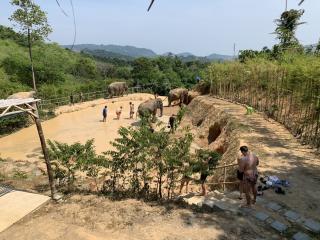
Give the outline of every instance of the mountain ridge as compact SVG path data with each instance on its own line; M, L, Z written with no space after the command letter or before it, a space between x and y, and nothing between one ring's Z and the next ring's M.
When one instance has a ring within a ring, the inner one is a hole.
M158 54L151 50L146 48L142 48L128 45L123 46L119 45L111 44L106 45L104 44L79 44L74 45L73 50L79 52L83 52L95 56L99 57L112 58L117 58L121 59L132 60L136 58L143 57L151 58L159 56L176 56L186 61L197 61L195 60L204 61L223 61L232 60L233 58L232 56L214 53L210 54L206 56L198 56L192 53L188 52L177 53L167 52L162 54ZM71 45L62 45L62 47L71 49Z

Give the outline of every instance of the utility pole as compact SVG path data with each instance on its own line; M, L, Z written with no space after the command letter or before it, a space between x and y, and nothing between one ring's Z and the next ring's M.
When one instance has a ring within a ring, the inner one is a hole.
M285 11L287 11L288 7L288 0L285 0Z
M233 50L233 56L235 60L236 57L236 43L234 43Z

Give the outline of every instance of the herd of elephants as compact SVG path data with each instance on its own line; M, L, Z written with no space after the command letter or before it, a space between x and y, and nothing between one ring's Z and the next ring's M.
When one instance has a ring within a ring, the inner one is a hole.
M144 102L139 105L138 109L138 113L140 117L153 115L153 117L155 117L158 109L160 110L160 116L162 116L163 112L163 101L161 98L157 98L157 95L155 95L155 99L151 99ZM189 91L188 89L184 88L177 88L170 90L170 91L167 97L168 99L168 106L172 106L170 105L175 101L179 101L179 104L189 104L195 96L199 95L199 94L193 91ZM127 91L128 90L128 86L126 82L113 82L115 83L111 83L108 87L108 92L110 97L116 96L120 96L124 95Z
M175 88L170 91L167 97L168 99L168 107L175 101L179 101L180 104L189 104L192 100L192 99L201 94L194 91L190 91L185 88ZM138 114L142 117L148 115L153 115L155 118L158 108L160 111L160 116L162 116L163 110L163 100L156 96L155 99L151 99L144 102L139 105L138 110ZM109 97L117 97L122 96L128 91L128 86L126 82L114 82L109 85L107 89ZM29 92L21 92L11 95L6 99L26 98L30 98L34 97L35 91L31 91Z

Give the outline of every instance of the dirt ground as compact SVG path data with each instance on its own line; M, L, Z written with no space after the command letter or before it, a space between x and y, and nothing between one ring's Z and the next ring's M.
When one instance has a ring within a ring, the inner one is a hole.
M205 96L197 98L204 103L210 104L216 108L227 113L239 123L240 137L240 145L247 145L260 159L260 164L258 168L261 176L277 176L281 179L285 179L289 181L290 187L286 189L286 195L277 194L271 189L264 192L264 198L281 203L286 206L308 217L312 217L319 220L320 212L320 190L319 186L320 182L320 155L312 148L300 144L285 127L271 119L266 119L262 114L256 113L250 115L246 115L246 110L243 106L225 101Z
M180 240L184 239L197 240L195 239L216 240L256 239L260 236L271 236L266 232L262 232L243 218L241 217L234 219L224 213L217 212L214 214L202 213L183 208L173 204L146 203L136 200L111 201L103 197L99 197L91 195L84 196L78 195L74 195L62 204L50 203L5 231L0 234L0 240L7 240L13 239L18 240L76 240L107 240L111 239L128 240L126 239L139 240L149 239L158 240Z
M213 214L201 213L175 205L154 203L146 203L136 200L111 201L106 198L92 195L76 195L66 198L66 202L59 204L51 203L40 209L0 234L0 239L62 239L66 240L81 239L169 239L273 239L272 235L240 216L235 218L219 212ZM320 216L320 192L319 188L320 178L320 158L314 151L306 146L302 146L283 126L271 120L266 120L261 114L245 115L245 108L235 104L201 95L200 99L229 114L240 123L240 138L241 144L245 144L257 154L261 161L259 169L262 175L276 175L281 178L289 180L290 186L285 195L279 195L270 190L265 191L265 198L279 202L308 217L312 217L316 219ZM137 107L140 102L153 96L136 94L122 98L110 100L99 100L93 103L84 103L89 106L74 106L64 107L60 109L64 114L43 123L44 130L47 138L72 143L75 139L81 142L93 137L96 141L96 148L98 152L104 151L109 147L108 142L117 136L117 129L121 126L129 126L137 121L128 119L128 101L133 101ZM25 161L35 164L40 161L39 144L35 129L31 126L18 132L0 139L0 147L1 157L8 157L16 161L23 167ZM103 104L108 104L109 112L107 123L100 122ZM120 121L114 120L116 107L124 106L124 111ZM165 108L165 121L171 114L176 112L178 108Z
M135 125L139 120L134 115L134 119L129 119L129 102L133 102L136 110L141 102L153 98L152 94L133 94L119 98L109 99L99 99L94 101L77 104L70 106L63 106L55 110L58 116L42 123L43 128L46 139L55 140L71 144L77 141L84 143L87 139L95 138L95 146L98 154L111 149L110 141L114 140L118 135L118 130L120 126L127 127L131 125ZM0 138L0 158L8 158L14 161L23 160L21 161L37 162L41 157L41 152L40 143L35 125L32 125L13 134ZM164 109L164 117L159 119L165 122L168 118L167 116L173 112L177 112L177 107ZM102 122L102 109L106 104L108 107L108 116L106 122ZM123 106L123 111L120 120L116 120L116 109Z

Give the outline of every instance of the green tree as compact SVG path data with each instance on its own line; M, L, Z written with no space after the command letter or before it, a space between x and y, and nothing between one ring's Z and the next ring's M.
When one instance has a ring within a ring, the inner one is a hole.
M295 36L296 31L298 26L305 23L306 22L299 22L300 19L304 13L304 10L297 10L291 9L291 10L283 12L281 15L280 19L276 19L275 22L277 26L275 32L276 35L277 33L277 37L280 41L280 46L284 49L288 49L298 47L300 46L298 40Z
M21 34L26 35L28 41L29 55L31 66L32 77L33 87L35 91L37 90L36 85L36 81L35 77L33 60L32 51L33 42L37 40L42 40L48 36L48 34L52 32L52 30L47 21L47 17L45 12L41 10L40 6L36 5L32 0L11 0L11 4L18 8L12 15L9 19L14 22L16 26L20 28Z
M80 170L86 171L88 176L96 178L98 175L100 166L103 166L104 160L101 156L97 156L94 149L93 143L93 139L88 141L84 144L76 143L70 145L63 143L48 140L49 150L49 154L51 162L54 167L55 178L60 182L66 182L68 187L69 191L73 189L76 178L76 172Z

